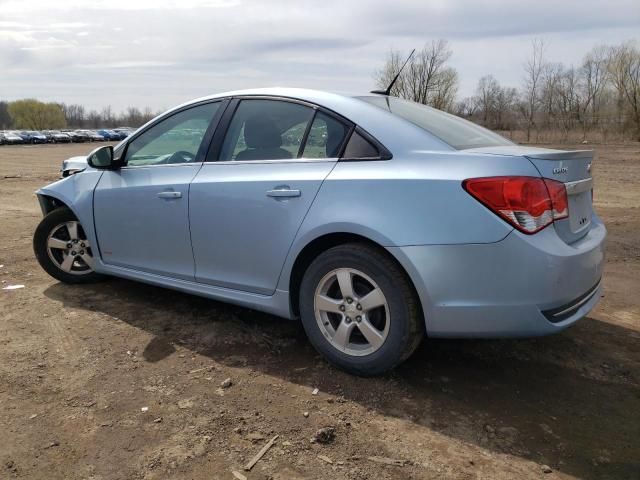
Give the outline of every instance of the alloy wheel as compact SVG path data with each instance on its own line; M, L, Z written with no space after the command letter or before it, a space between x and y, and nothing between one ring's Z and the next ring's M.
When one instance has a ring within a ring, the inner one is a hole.
M49 257L60 270L73 275L85 275L93 272L93 257L90 243L79 222L75 221L69 221L58 225L52 229L47 238L47 250Z
M354 356L364 356L375 352L385 343L389 330L389 307L383 291L371 278L361 271L351 268L339 268L327 273L320 281L315 291L314 302L315 318L322 333L333 347L346 354Z

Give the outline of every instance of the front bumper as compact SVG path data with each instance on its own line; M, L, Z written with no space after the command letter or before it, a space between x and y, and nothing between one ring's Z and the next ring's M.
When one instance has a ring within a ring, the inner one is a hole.
M484 244L414 246L389 248L390 252L403 264L413 281L422 303L428 336L437 337L529 337L549 334L562 330L586 315L595 307L602 294L601 278L604 264L606 229L598 217L594 215L589 233L581 239L568 245L558 237L553 228L547 228L533 236L514 231L500 242Z

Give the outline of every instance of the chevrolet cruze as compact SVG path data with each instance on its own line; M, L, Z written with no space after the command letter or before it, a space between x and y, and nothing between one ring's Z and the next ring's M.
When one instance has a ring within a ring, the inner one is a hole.
M102 146L73 168L77 172L36 192L44 215L34 235L34 251L42 267L55 278L66 283L88 283L107 276L122 277L221 300L301 321L312 345L333 364L359 375L373 375L394 367L411 355L425 335L432 337L519 337L543 335L560 331L587 314L600 299L606 229L592 209L592 151L563 151L519 146L473 123L428 107L382 94L345 95L301 89L258 89L220 94L189 102L158 116L115 147Z

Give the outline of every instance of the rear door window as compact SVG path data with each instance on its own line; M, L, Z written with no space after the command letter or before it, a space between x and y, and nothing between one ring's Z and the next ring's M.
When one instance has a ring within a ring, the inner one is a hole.
M345 124L321 112L317 112L308 134L303 154L303 158L337 158L339 154L349 129Z
M263 160L294 159L299 157L306 130L314 115L314 109L304 105L287 101L255 99L244 99L239 104L228 127L222 146L219 161L254 161Z

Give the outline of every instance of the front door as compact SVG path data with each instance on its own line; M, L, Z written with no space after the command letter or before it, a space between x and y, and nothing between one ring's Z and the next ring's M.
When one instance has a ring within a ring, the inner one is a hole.
M335 165L341 147L349 128L334 118L308 106L286 101L259 99L245 99L240 102L231 120L216 161L205 163L191 185L189 206L193 249L196 265L196 281L261 294L272 294L275 290L281 270L292 242L323 181Z
M120 170L105 171L94 191L94 212L96 232L102 260L106 264L189 280L194 280L194 262L191 246L188 215L189 185L201 167L207 141L219 110L220 102L204 104L188 108L163 119L132 139L124 152L124 165Z

